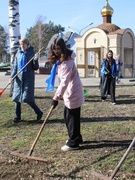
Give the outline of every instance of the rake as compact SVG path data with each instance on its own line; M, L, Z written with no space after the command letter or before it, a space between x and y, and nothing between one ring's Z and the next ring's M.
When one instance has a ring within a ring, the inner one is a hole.
M36 144L40 136L42 131L43 131L43 129L45 126L46 122L50 116L52 112L54 107L52 106L54 105L52 105L43 123L42 124L42 125L33 143L28 153L28 155L24 155L19 153L13 152L10 153L11 155L19 157L26 159L34 160L39 161L46 162L48 161L42 158L31 156L34 150Z
M20 74L21 71L34 59L35 55L34 55L24 66L21 70L20 68L20 72L19 70L16 75L12 78L11 82L8 83L0 92L0 97L6 89L17 76L19 74ZM35 54L38 54L43 50L43 46L42 48Z
M111 176L109 177L103 175L94 171L91 173L93 175L97 177L102 180L113 180L113 179L119 170L125 160L127 156L131 150L131 149L135 144L135 137L134 137L131 143L126 151L123 156L114 170Z

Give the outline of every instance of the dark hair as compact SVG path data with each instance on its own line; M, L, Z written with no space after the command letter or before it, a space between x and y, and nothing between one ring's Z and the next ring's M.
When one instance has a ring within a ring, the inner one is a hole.
M55 39L50 48L49 54L51 55L49 56L52 56L53 61L51 61L55 63L58 59L59 61L60 57L56 56L55 52L54 54L55 46L59 46L61 50L61 55L63 55L65 60L67 60L70 55L71 57L72 51L72 50L68 48L67 47L65 43L63 38L58 37L58 38Z
M113 51L111 50L109 50L106 55L107 60L108 58L108 54L111 53L112 53L112 55L110 59L109 64L111 66L113 62Z
M113 54L113 52L114 51L110 50L109 49L108 54L109 52Z
M109 50L106 55L106 58L108 58L108 53L112 53L112 55L111 59L113 59L113 51L111 50Z

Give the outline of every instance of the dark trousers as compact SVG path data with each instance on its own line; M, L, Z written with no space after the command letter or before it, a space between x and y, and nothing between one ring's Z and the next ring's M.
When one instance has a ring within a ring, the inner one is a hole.
M104 100L106 99L108 94L111 95L111 102L115 102L115 88L116 86L115 82L115 78L114 78L110 76L102 76L104 77L100 77L102 78L101 83L101 89L100 87L101 91L101 99Z
M36 102L27 102L27 103L34 111L37 115L40 115L42 112L41 111L35 103ZM20 102L16 102L15 105L15 110L16 116L17 118L21 118L21 103Z
M116 84L115 79L116 78L110 77L110 80L108 82L108 94L112 95L111 96L111 101L112 103L116 101L115 98L115 82Z
M81 136L80 131L80 113L81 109L80 107L75 109L68 109L65 105L64 112L64 118L66 125L68 131L69 139L67 143L68 146L73 147L79 146L78 139L83 137Z

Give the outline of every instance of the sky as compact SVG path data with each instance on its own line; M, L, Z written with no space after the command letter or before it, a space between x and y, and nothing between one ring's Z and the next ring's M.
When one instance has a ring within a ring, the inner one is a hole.
M20 25L20 29L21 37L24 37L26 33L29 28L34 26L38 18L41 16L44 23L48 23L50 21L54 23L54 25L59 25L59 24L63 27L65 27L65 33L70 30L77 32L81 31L81 35L82 34L86 31L91 28L97 27L98 25L102 24L102 20L101 11L104 6L106 2L106 0L54 0L19 0ZM113 8L114 12L112 16L112 23L115 24L121 28L121 29L130 28L133 32L135 35L135 24L134 20L135 16L135 0L108 0L110 6ZM8 17L8 0L0 0L0 25L4 27L8 33L8 23L9 25ZM89 23L93 22L93 23L90 27L85 28ZM67 28L70 27L72 28Z

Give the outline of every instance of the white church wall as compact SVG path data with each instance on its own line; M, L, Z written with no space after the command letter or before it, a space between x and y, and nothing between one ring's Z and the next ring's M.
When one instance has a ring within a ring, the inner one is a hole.
M87 35L86 42L86 48L91 48L89 47L94 48L96 48L102 46L104 43L106 47L106 42L105 44L106 40L106 36L101 36L101 33L99 32L94 32L96 33L91 33L88 37Z
M133 48L133 38L130 33L126 33L124 36L123 41L123 45L122 43L123 47L128 48Z

